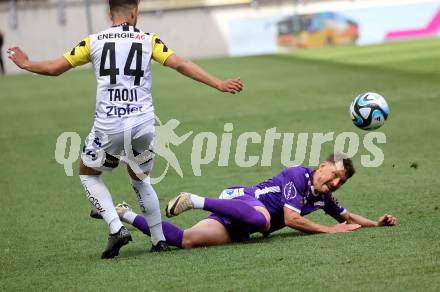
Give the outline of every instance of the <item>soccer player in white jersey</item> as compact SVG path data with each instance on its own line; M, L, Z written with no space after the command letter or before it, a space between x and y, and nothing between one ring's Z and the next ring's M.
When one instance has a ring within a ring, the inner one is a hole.
M132 186L137 195L139 203L151 231L152 251L169 251L162 229L162 223L158 198L149 181L148 176L153 164L154 115L151 92L151 59L176 70L184 75L214 88L222 92L236 93L242 91L243 86L239 78L222 81L211 75L193 63L178 56L162 42L156 34L143 32L136 28L138 9L138 0L109 0L110 16L112 27L99 33L91 35L82 40L77 46L57 59L38 62L30 61L28 56L18 47L8 49L9 57L18 67L28 71L44 75L58 76L72 68L91 62L95 71L97 80L96 111L93 128L85 141L80 164L80 177L88 200L104 219L110 228L110 237L101 258L112 258L118 255L121 247L131 241L131 235L121 222L114 208L111 195L100 176L102 172L116 167L120 160L126 163Z

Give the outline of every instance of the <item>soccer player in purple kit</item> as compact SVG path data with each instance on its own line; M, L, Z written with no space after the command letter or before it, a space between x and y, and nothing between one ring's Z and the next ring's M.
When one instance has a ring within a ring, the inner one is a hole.
M184 230L169 222L163 221L163 231L168 244L181 248L216 245L249 240L252 233L259 232L267 235L286 226L307 233L328 233L349 232L364 227L395 226L398 220L392 215L384 214L376 222L359 215L349 212L341 206L332 193L340 188L355 172L351 159L342 154L333 154L321 163L316 171L303 166L288 167L275 176L253 187L235 187L224 190L218 199L203 197L188 193L182 193L167 204L166 211L168 217L176 216L189 209L201 209L212 212L209 216L188 229ZM149 236L148 225L145 218L124 207L118 207L117 210L123 221L128 222ZM303 217L320 208L335 219L340 223L333 226L323 226Z

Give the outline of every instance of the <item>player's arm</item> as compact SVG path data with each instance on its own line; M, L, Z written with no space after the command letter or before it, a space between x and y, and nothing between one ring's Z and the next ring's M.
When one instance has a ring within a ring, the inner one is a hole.
M342 223L332 226L326 226L318 224L312 221L305 218L295 211L288 208L284 206L284 219L285 225L291 228L307 233L332 233L347 232L355 230L361 227L360 225L356 224L352 224Z
M223 92L229 92L234 94L242 91L243 85L240 78L225 80L221 80L210 74L194 63L177 55L161 41L157 35L153 33L152 40L152 58L159 63L173 69L186 76Z
M22 69L35 73L43 75L57 76L63 73L72 68L71 64L63 57L57 59L37 62L30 61L26 53L22 51L19 47L9 48L8 51L9 57L16 65Z
M344 222L344 221L351 224L358 224L362 226L363 227L373 227L390 226L394 226L397 224L397 220L394 216L389 214L385 214L382 216L376 221L371 220L360 215L358 215L353 213L347 212L343 214L335 217L336 220L340 222Z
M9 58L19 67L27 71L43 75L57 76L74 67L86 64L86 63L90 62L90 37L86 37L75 47L71 51L67 52L61 57L57 59L37 62L30 61L26 53L23 52L20 48L16 47L8 49Z
M205 84L222 92L228 92L233 94L243 91L243 85L239 78L225 80L221 80L210 74L204 70L198 65L175 54L173 54L168 58L164 64L166 66L174 69L180 73L188 77Z
M389 226L393 226L397 224L397 220L393 215L385 214L376 221L371 220L360 215L355 214L349 212L341 206L336 198L331 194L325 198L325 205L323 209L326 213L334 218L339 222L346 222L350 224L358 224L363 227L372 227Z

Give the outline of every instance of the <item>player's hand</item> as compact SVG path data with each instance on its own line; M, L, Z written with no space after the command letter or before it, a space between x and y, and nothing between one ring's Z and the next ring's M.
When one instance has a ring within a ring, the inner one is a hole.
M29 61L29 59L27 55L18 47L12 47L14 48L9 48L7 51L9 59L10 59L19 67L23 69Z
M358 224L349 224L345 222L343 223L337 224L329 228L329 232L327 233L334 233L349 232L353 231L362 227Z
M234 94L242 91L243 89L243 85L239 77L235 79L232 79L221 81L219 85L218 86L218 90L224 92L228 92Z
M377 222L378 222L378 226L393 226L397 225L397 220L394 216L389 214L385 214L379 218Z

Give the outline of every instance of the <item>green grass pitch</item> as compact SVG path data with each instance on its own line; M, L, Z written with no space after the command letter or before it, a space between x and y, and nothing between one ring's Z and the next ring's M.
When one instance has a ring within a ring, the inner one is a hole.
M94 112L95 79L92 70L74 70L57 79L26 74L0 78L0 161L1 165L0 176L0 291L53 290L214 291L304 291L308 290L439 291L440 287L440 151L440 39L424 40L363 47L349 47L302 51L292 54L206 60L197 62L221 78L241 76L246 90L238 95L221 94L159 66L154 66L153 94L157 114L163 122L176 117L181 123L176 133L211 131L221 136L225 122L234 123L234 142L243 131L254 131L263 135L266 129L277 127L278 132L335 132L354 131L362 136L366 133L352 126L347 110L353 98L363 91L377 91L386 97L391 109L390 118L380 130L386 134L387 142L381 146L386 159L379 168L360 167L360 155L366 151L362 146L354 159L358 172L336 195L347 210L375 219L387 211L399 218L398 227L365 229L346 234L304 235L293 230L284 229L264 239L257 235L250 243L188 250L176 250L163 254L150 254L148 238L131 228L134 241L122 249L119 258L112 260L98 259L106 242L108 230L103 222L89 219L88 214L90 209L79 181L76 161L74 177L66 177L63 167L54 160L56 139L63 131L77 132L83 140L90 129ZM243 169L235 165L232 150L229 167L217 167L217 160L202 167L202 177L193 176L190 161L192 142L191 138L178 147L171 146L178 157L184 173L182 179L171 169L163 181L155 186L163 209L167 200L184 190L215 197L225 187L236 184L252 185L281 171L280 144L276 142L272 167L257 166ZM138 211L136 200L124 168L120 168L104 178L116 202L126 200ZM204 212L192 211L171 220L181 226L188 227L205 216ZM333 224L333 220L319 211L309 217L322 224ZM251 155L261 154L261 144L250 148ZM154 173L163 170L164 162L159 157ZM324 145L321 158L332 149L329 143Z

